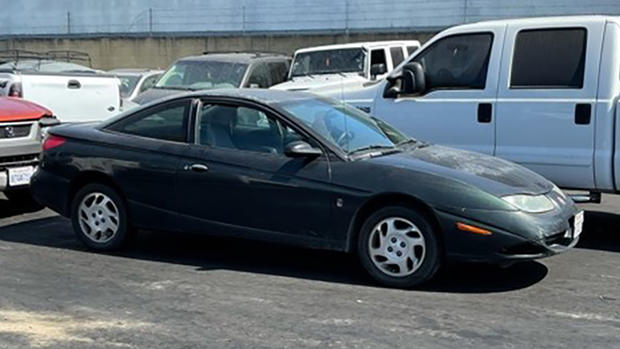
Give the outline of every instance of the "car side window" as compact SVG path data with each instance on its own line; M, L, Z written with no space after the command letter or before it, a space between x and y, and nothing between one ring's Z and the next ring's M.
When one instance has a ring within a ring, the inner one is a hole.
M377 64L384 64L387 70L387 63L385 51L384 49L376 49L371 51L371 66Z
M407 46L407 55L410 56L420 47L414 46Z
M287 79L288 71L290 65L283 61L281 62L272 62L268 63L269 68L271 76L271 85L279 84Z
M150 138L178 142L187 142L188 120L190 105L190 101L184 101L165 105L152 109L146 110L120 120L108 127L109 130L122 133Z
M139 92L143 92L153 87L156 83L161 75L160 74L156 74L148 77L145 79L141 87Z
M403 54L403 50L402 47L398 46L399 47L391 47L390 50L391 57L393 65L393 67L397 67L405 58Z
M462 34L450 36L440 39L427 48L411 61L420 63L424 69L427 89L485 89L486 81L493 38L493 33L475 33L473 34Z
M246 87L251 87L266 88L270 87L269 80L269 72L266 63L257 63L253 68Z
M511 88L568 88L579 89L583 87L585 63L587 32L585 28L563 28L559 29L523 30L518 33L515 42L510 83Z
M292 129L284 125L274 117L262 111L257 109L240 106L213 104L205 104L200 111L198 125L198 136L199 144L217 148L233 149L272 154L283 154L285 145L293 141L303 139L300 135Z

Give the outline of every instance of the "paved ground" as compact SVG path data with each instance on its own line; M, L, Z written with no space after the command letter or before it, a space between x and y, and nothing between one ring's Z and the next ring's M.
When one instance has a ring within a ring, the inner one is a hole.
M564 255L502 269L480 265L450 266L432 283L418 290L406 291L377 288L364 274L353 257L341 254L214 238L144 233L123 253L106 255L89 253L74 239L68 221L49 212L14 206L0 196L0 348L206 348L273 347L466 348L492 347L497 348L620 348L620 197L605 196L603 205L588 205L584 235L579 247Z

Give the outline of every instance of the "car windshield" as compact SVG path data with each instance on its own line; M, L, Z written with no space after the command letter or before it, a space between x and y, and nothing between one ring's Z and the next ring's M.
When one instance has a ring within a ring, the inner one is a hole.
M140 76L134 75L116 75L116 76L120 81L121 82L120 87L120 93L122 98L126 98L132 94L132 93L135 89L140 79Z
M163 75L154 88L190 89L192 90L224 88L239 88L241 83L247 69L247 64L231 62L223 62L207 60L199 61L180 61L172 65Z
M319 74L349 73L354 72L358 73L364 71L364 67L366 54L362 48L353 48L349 49L341 49L327 50L308 52L304 52L296 54L292 67L291 77Z
M305 98L280 103L281 107L294 117L312 129L326 141L336 146L348 154L370 150L379 150L383 149L392 150L409 139L400 132L383 122L375 119L355 108L335 100L320 98Z

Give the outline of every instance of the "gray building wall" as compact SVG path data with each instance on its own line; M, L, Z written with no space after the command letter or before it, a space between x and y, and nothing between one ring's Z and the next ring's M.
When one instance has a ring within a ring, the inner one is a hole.
M226 35L242 33L248 35L261 35L267 33L316 32L382 32L410 30L423 31L434 31L449 26L462 23L496 18L580 14L620 14L620 0L391 0L234 0L230 1L214 0L6 0L0 0L0 34L5 36L73 34L84 35L155 33L171 34L192 32L213 35Z

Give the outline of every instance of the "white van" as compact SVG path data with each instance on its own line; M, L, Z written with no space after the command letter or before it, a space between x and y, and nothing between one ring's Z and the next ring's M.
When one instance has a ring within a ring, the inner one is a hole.
M541 174L564 188L590 190L589 200L600 200L600 192L620 192L620 186L620 130L620 123L616 122L620 92L620 17L574 16L491 21L452 27L435 36L385 78L372 86L325 93L346 101L390 123L413 137L432 142L494 155L519 163Z
M352 43L304 48L296 51L292 62L287 81L272 87L274 89L298 91L324 90L329 88L358 87L369 81L380 79L386 76L393 68L397 66L420 47L420 42L416 40L407 40L403 41L383 41Z

